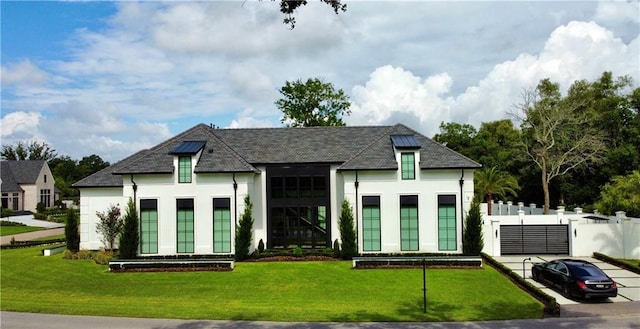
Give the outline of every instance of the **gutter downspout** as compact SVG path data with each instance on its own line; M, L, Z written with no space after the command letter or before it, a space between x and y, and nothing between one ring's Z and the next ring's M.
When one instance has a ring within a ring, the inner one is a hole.
M358 172L356 169L355 174L355 183L354 181L355 191L355 219L356 231L355 229L356 237L356 244L358 252L359 252L359 248L358 244L359 240L359 231L358 227L359 219L359 212L358 191L359 185L358 176Z
M138 187L136 183L133 179L133 174L130 175L130 180L133 185L133 190L134 194L133 198L134 204L137 204L137 187Z
M237 182L235 178L235 172L233 172L232 181L233 179L234 198L234 210L235 224L236 229L238 224L237 203L237 190L238 186Z
M464 178L464 169L461 169L461 177L459 181L460 189L460 199L461 219L461 225L462 239L464 242L464 219L465 215L464 210L464 198L463 194Z

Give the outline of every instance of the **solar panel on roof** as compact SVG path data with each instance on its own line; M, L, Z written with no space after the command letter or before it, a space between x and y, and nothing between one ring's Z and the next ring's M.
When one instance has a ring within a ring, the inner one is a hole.
M393 144L395 148L402 149L410 149L421 148L421 146L417 139L416 139L415 135L392 135L391 138Z
M170 154L195 154L201 150L204 146L206 142L202 141L184 141L170 152Z

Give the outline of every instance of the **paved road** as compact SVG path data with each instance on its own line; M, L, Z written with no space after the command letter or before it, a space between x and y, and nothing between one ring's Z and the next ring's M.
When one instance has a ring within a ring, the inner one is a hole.
M615 316L570 318L554 318L526 320L467 322L437 322L415 323L303 323L228 321L153 319L120 318L104 317L54 315L26 313L0 312L0 328L5 329L30 329L34 328L51 329L85 328L100 329L225 329L232 328L255 329L267 329L278 328L291 329L295 328L312 329L327 329L331 328L344 329L407 329L430 328L453 329L501 329L505 328L520 329L554 328L579 329L613 328L620 329L638 329L640 322L640 314Z

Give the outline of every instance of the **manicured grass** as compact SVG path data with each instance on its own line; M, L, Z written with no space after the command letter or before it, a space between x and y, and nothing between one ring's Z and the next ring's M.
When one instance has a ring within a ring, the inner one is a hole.
M617 260L630 266L635 267L640 267L640 259L626 259L618 258Z
M350 262L301 262L237 263L233 272L167 272L145 273L109 273L107 266L100 266L89 260L65 260L59 255L48 257L39 257L41 248L1 250L0 259L2 264L0 293L2 297L1 309L7 311L140 317L285 321L451 321L484 320L543 317L543 305L519 289L492 268L476 269L428 269L427 274L428 311L423 315L422 304L422 269L381 270L352 270Z
M43 229L39 227L23 226L0 226L0 236L4 236L17 234L31 232L41 230Z

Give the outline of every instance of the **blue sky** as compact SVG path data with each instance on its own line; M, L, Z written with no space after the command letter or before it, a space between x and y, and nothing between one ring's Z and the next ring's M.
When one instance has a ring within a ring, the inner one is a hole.
M636 1L527 2L513 1L481 2L440 2L428 1L394 2L347 1L348 11L336 16L328 6L312 1L297 13L297 27L292 31L283 24L277 3L269 1L141 2L21 2L1 1L1 62L2 66L1 137L3 145L32 140L49 142L60 154L77 158L95 153L112 162L156 144L201 122L227 128L281 126L280 114L274 104L279 96L278 90L286 81L319 77L345 91L352 101L351 115L345 119L349 125L383 125L401 122L430 137L437 133L440 122L468 123L478 127L483 122L502 119L521 100L522 92L548 77L565 89L576 79L594 80L607 70L616 76L630 75L637 87L640 80L640 4Z

